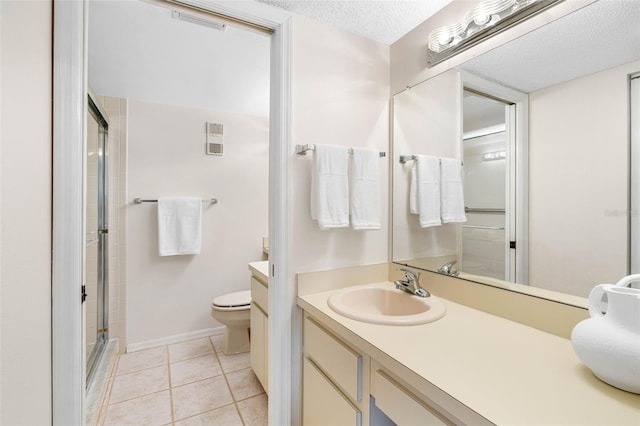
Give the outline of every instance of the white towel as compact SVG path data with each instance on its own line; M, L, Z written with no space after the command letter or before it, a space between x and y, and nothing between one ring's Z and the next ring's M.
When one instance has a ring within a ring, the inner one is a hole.
M442 210L441 217L443 223L460 222L466 222L467 220L464 209L464 197L462 179L462 166L460 160L447 158L441 159L441 188Z
M416 155L416 163L417 161L415 186L417 195L417 209L419 216L419 221L422 228L441 225L440 215L441 211L440 186L440 163L438 158L424 155Z
M346 147L330 145L320 145L316 143L312 171L311 194L311 213L312 219L317 220L320 229L343 228L349 226L348 160L348 151Z
M377 150L368 148L353 148L351 176L351 223L354 230L376 230L381 229L381 211L379 159L379 153Z
M419 214L418 208L417 175L417 159L416 161L412 161L412 165L410 171L410 181L409 204L409 210L411 214Z
M201 220L202 200L199 198L185 197L178 197L174 198L158 198L158 229L159 251L160 256L199 254L201 250Z

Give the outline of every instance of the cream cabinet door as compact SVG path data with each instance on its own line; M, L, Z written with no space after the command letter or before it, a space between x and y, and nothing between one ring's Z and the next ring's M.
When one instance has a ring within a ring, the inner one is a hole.
M362 426L362 413L348 401L348 399L344 396L308 358L304 358L303 365L303 426Z
M268 341L268 318L265 314L259 307L252 303L250 310L251 336L250 345L250 359L252 368L258 379L267 393L268 391Z

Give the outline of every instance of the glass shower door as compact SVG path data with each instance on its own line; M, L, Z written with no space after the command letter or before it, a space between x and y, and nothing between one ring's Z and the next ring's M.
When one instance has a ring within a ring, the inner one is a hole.
M91 383L91 379L108 339L108 238L107 215L107 139L108 123L93 101L89 96L89 111L87 125L86 168L85 196L86 200L85 209L86 238L84 283L83 288L83 297L85 304L85 341L87 381L87 386Z

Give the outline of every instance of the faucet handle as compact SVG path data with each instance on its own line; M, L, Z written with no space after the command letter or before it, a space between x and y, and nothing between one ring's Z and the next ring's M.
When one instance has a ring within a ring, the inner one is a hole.
M404 273L407 280L412 280L418 283L421 272L415 272L411 270L403 268L398 268L400 269L395 269Z

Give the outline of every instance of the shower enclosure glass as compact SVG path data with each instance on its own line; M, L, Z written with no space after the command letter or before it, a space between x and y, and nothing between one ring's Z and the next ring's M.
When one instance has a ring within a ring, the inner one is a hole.
M108 124L106 117L101 112L96 102L89 95L88 106L86 157L85 208L86 238L84 283L83 287L85 342L86 357L87 387L89 386L93 374L108 340L108 253L107 188L107 146Z

